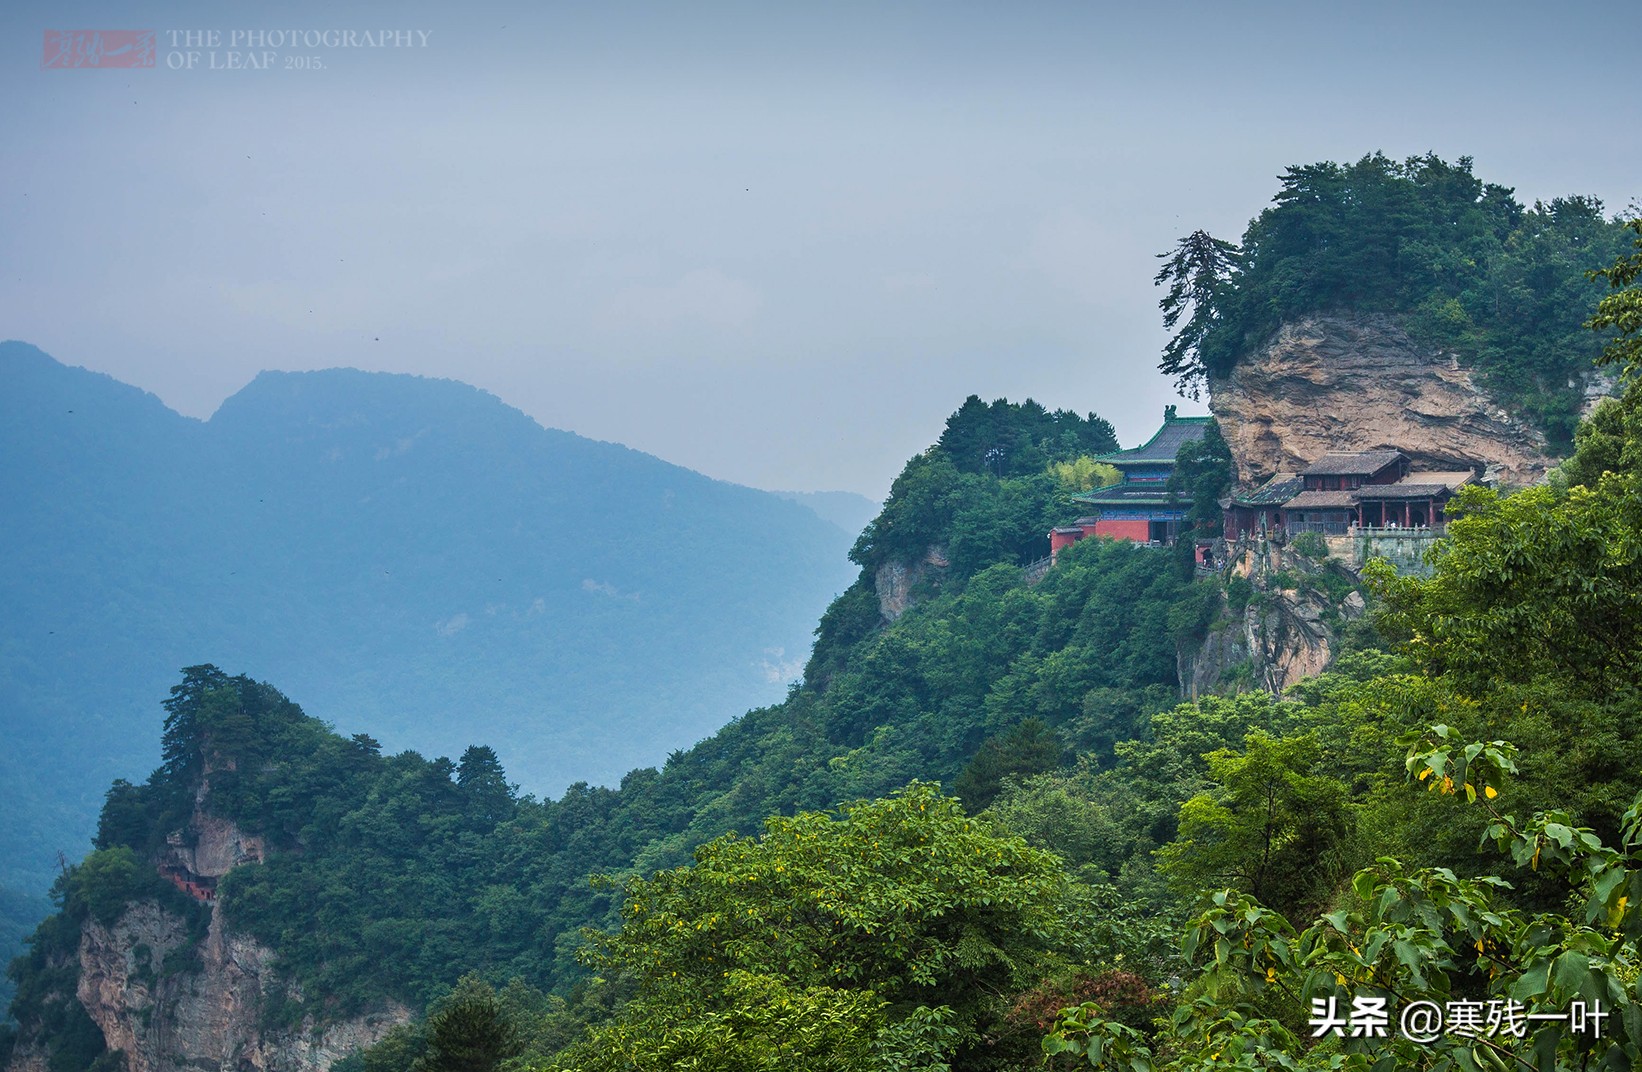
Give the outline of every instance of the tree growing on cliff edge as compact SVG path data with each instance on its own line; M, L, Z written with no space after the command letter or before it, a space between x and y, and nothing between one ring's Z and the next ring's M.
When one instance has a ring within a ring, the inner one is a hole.
M1620 364L1632 375L1642 366L1642 281L1642 216L1626 221L1625 225L1639 236L1635 243L1637 251L1619 259L1611 266L1588 273L1589 279L1606 281L1615 292L1599 301L1597 313L1585 326L1600 331L1614 329L1620 336L1607 345L1598 363Z
M1286 168L1271 204L1252 220L1235 246L1195 231L1166 254L1155 282L1170 287L1161 304L1166 326L1175 331L1158 366L1186 393L1200 391L1206 380L1227 375L1285 323L1310 315L1386 314L1397 317L1416 341L1454 354L1484 375L1485 386L1510 412L1531 419L1559 451L1568 446L1578 420L1586 376L1600 342L1580 329L1592 297L1587 271L1611 263L1631 237L1594 197L1568 196L1524 207L1509 188L1478 179L1467 156L1450 163L1430 153L1398 162L1376 152L1348 165L1328 162Z
M1157 255L1167 261L1154 278L1154 285L1170 285L1159 305L1164 314L1164 327L1172 330L1189 309L1186 322L1164 348L1159 370L1174 377L1177 390L1196 400L1209 371L1203 359L1202 344L1221 318L1224 299L1240 265L1240 250L1236 245L1213 237L1200 228L1181 240L1173 251Z

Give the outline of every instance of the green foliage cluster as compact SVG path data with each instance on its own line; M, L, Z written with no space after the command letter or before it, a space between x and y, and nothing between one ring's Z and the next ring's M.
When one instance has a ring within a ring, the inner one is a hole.
M1197 794L1180 806L1178 837L1157 854L1164 871L1185 878L1186 892L1194 893L1207 884L1238 884L1260 901L1286 913L1318 908L1338 877L1332 867L1352 825L1346 788L1337 778L1309 773L1316 769L1320 746L1313 735L1278 738L1257 729L1244 738L1241 751L1226 748L1205 754L1207 779L1216 789Z
M1071 460L1051 463L1049 471L1063 489L1072 492L1086 492L1098 487L1105 487L1121 482L1121 471L1115 466L1101 462L1091 455L1083 455Z
M1596 486L1604 472L1634 475L1642 471L1642 398L1628 389L1618 398L1604 399L1575 434L1576 451L1557 474L1564 482ZM1642 367L1642 218L1630 220L1627 226L1639 236L1632 244L1636 251L1593 275L1608 281L1613 292L1603 298L1589 326L1616 333L1602 354L1602 363L1619 366L1624 376L1635 377L1635 370Z
M1000 398L989 404L972 395L951 415L934 449L947 456L962 473L988 473L1000 477L1037 475L1053 462L1113 452L1118 449L1112 425L1092 413L1082 417L1069 410L1050 411L1030 399L1016 404Z
M633 976L638 997L615 1023L597 1029L561 1059L563 1068L831 1068L855 1070L902 1068L908 1027L934 1037L927 1063L944 1050L958 1067L985 1067L997 1059L970 1053L1008 1009L1001 997L1042 977L1049 948L1060 938L1064 881L1058 859L969 818L933 785L914 783L891 798L851 805L835 816L815 811L768 821L761 839L727 836L697 848L693 865L628 881L621 930L602 939L591 955L603 971Z
M1624 246L1624 226L1604 217L1600 201L1579 195L1524 207L1507 188L1475 178L1468 156L1449 163L1432 154L1397 162L1377 153L1345 165L1329 162L1287 168L1272 204L1251 222L1238 247L1195 232L1169 254L1157 282L1171 286L1162 303L1166 325L1174 328L1188 307L1191 312L1166 349L1161 368L1191 391L1206 378L1221 377L1285 321L1305 314L1341 310L1402 314L1408 331L1429 343L1451 349L1479 369L1505 405L1532 418L1555 444L1569 445L1578 419L1583 380L1602 347L1600 339L1583 329L1595 293L1586 275L1612 263ZM1601 327L1619 326L1618 318L1598 320Z
M393 1028L375 1047L349 1055L332 1067L334 1072L526 1072L564 1048L580 1029L580 1022L560 996L546 994L516 978L499 990L471 971L428 1006L424 1019Z
M996 562L1027 563L1048 553L1047 531L1066 520L1065 483L1097 472L1093 458L1119 449L1111 424L1091 413L1085 418L1066 410L1050 411L1030 400L1019 404L1000 399L989 404L971 395L949 420L937 444L910 461L894 483L882 513L862 532L849 557L871 573L887 562L918 563L932 547L943 548L951 566L951 578L961 580Z
M1642 216L1627 221L1625 225L1639 236L1633 243L1636 251L1588 274L1592 279L1607 282L1613 292L1599 302L1596 314L1585 325L1600 332L1613 332L1615 336L1605 348L1600 359L1602 364L1617 364L1633 371L1642 367L1642 287L1636 286L1642 279Z
M1202 437L1181 447L1176 456L1176 463L1168 484L1168 490L1190 504L1186 516L1191 537L1205 539L1220 536L1223 529L1223 514L1218 501L1230 491L1234 480L1235 468L1231 452L1220 431L1217 421L1209 420Z

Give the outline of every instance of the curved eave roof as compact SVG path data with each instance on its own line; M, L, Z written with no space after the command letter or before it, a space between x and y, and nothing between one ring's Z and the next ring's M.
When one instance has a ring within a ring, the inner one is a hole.
M1146 443L1138 447L1101 456L1097 460L1117 467L1150 463L1173 463L1181 447L1202 438L1211 417L1176 417L1168 419Z
M1115 484L1071 497L1074 502L1090 505L1128 506L1177 504L1186 501L1178 496L1171 496L1160 482L1159 484Z

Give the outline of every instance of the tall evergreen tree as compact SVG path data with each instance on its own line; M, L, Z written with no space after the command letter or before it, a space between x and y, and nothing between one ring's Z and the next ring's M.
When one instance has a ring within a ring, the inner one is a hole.
M1203 360L1202 345L1221 316L1221 304L1229 283L1239 268L1240 252L1236 245L1213 237L1200 228L1181 240L1172 252L1157 255L1167 261L1154 278L1154 285L1168 284L1169 290L1159 304L1164 314L1164 326L1171 330L1190 311L1185 323L1165 347L1159 370L1175 377L1176 388L1196 400L1209 370Z

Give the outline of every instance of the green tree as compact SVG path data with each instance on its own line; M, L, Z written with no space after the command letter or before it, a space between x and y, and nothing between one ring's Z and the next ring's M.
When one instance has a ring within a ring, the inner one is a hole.
M999 792L1005 778L1027 776L1051 771L1059 767L1066 750L1058 734L1040 718L1033 717L1025 720L1005 733L988 739L954 784L954 789L969 810L978 811L988 806Z
M960 474L947 455L933 449L910 460L892 485L890 496L877 518L866 526L850 552L851 560L873 571L889 560L916 562L930 547L944 540L958 504L957 489L960 484Z
M200 722L200 712L209 693L228 684L229 677L214 665L203 664L184 668L182 682L171 688L169 697L163 704L166 714L162 739L162 770L168 780L180 784L191 783L197 773L203 732Z
M1381 598L1380 629L1429 673L1446 675L1458 689L1476 697L1499 683L1523 683L1543 675L1584 696L1603 696L1642 679L1642 507L1634 476L1607 475L1594 488L1578 486L1563 490L1541 486L1503 497L1488 489L1462 489L1445 539L1434 552L1430 578L1400 577L1380 562L1364 572Z
M1235 466L1230 450L1219 429L1217 421L1210 420L1201 438L1182 447L1177 454L1176 464L1168 483L1169 491L1189 501L1187 519L1191 535L1197 538L1210 538L1220 535L1223 529L1223 515L1219 500L1230 491L1235 475Z
M965 1046L977 1043L985 1026L1003 1014L1000 994L1035 981L1059 932L1064 883L1058 860L1016 838L997 835L929 784L914 783L893 798L849 805L836 816L815 812L768 819L761 839L725 836L696 849L694 865L627 881L621 931L597 938L596 965L634 978L640 998L634 1016L665 1010L730 1013L723 984L728 972L771 977L805 1001L839 1002L814 988L869 994L888 1005L889 1023L903 1021L916 1010L951 1010L951 1025ZM859 1028L867 1030L865 1006L846 1003ZM960 1053L952 1055L955 1067L964 1067Z
M1100 462L1091 455L1081 455L1071 460L1051 463L1048 470L1061 489L1076 492L1084 492L1099 487L1105 487L1121 482L1121 472L1114 466Z
M518 1048L518 1032L493 989L471 973L462 979L452 993L431 1011L426 1023L426 1052L412 1067L415 1072L495 1072Z
M1637 251L1609 266L1589 273L1591 278L1606 281L1614 292L1599 301L1596 315L1587 322L1587 326L1598 331L1614 331L1618 336L1604 348L1601 360L1603 364L1619 364L1631 372L1642 367L1642 283L1642 216L1626 221L1625 226L1639 236L1634 243Z
M487 829L510 815L514 807L513 789L506 780L505 772L494 750L487 746L470 746L462 755L458 764L456 782L468 799L470 811L482 827Z
M719 1001L711 1007L681 1005L668 998L640 999L628 1005L619 1021L595 1028L587 1038L560 1055L555 1067L576 1072L669 1072L681 1068L699 1072L786 1072L795 1068L822 1072L889 1072L876 1045L885 1026L884 1003L870 992L821 986L794 989L779 978L731 969L719 979Z
M1638 250L1607 268L1589 273L1591 277L1607 281L1614 292L1600 300L1596 314L1586 324L1596 331L1617 333L1604 350L1599 362L1619 366L1625 387L1619 398L1603 400L1575 434L1575 453L1560 469L1567 481L1595 488L1605 471L1642 478L1642 382L1635 374L1642 365L1642 277L1642 236L1635 241ZM1630 220L1625 226L1642 235L1642 217Z
M1205 756L1213 789L1195 795L1181 806L1178 838L1158 851L1163 868L1185 892L1233 882L1262 902L1288 912L1317 904L1329 891L1338 868L1338 856L1352 826L1347 787L1333 778L1314 773L1319 757L1318 742L1311 736L1278 738L1258 729L1246 736L1242 753L1223 748Z
M1157 255L1166 262L1154 278L1154 284L1170 286L1160 304L1165 329L1173 329L1188 312L1185 323L1166 345L1158 368L1175 379L1176 390L1196 400L1211 369L1205 364L1202 347L1224 316L1223 307L1240 264L1240 251L1236 245L1216 238L1198 229L1181 240L1172 252Z

